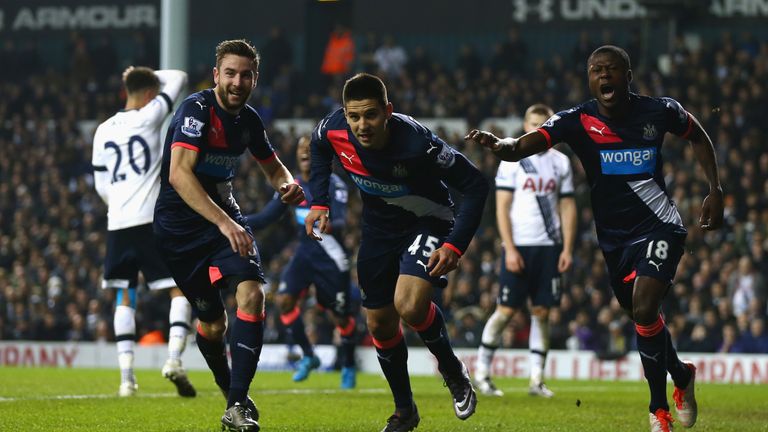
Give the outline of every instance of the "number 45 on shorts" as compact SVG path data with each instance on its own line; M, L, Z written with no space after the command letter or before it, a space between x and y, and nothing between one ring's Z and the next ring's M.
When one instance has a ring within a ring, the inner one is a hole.
M422 238L426 238L425 239L422 252L423 257L429 258L435 250L437 246L440 241L437 237L420 234L415 238L413 243L409 246L407 250L411 255L415 255L422 247Z

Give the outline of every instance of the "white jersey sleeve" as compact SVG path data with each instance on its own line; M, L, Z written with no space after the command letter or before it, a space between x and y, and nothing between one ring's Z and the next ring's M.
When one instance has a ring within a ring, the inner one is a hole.
M498 168L495 180L496 188L499 189L513 191L516 189L516 182L517 172L519 168L519 163L515 162L501 161Z
M558 153L560 161L561 166L560 170L561 178L559 184L560 187L559 192L559 197L566 196L570 196L574 194L573 173L571 165L570 160L567 155Z
M153 99L149 103L139 110L140 116L146 124L158 123L162 123L168 114L172 111L174 103L179 96L187 81L187 75L185 72L176 70L160 70L154 72L160 82L160 89L158 95Z

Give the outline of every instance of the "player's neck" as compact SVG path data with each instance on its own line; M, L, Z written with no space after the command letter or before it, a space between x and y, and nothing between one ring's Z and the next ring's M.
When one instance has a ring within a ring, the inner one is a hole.
M310 177L310 171L301 171L300 175L303 181L308 182Z
M133 97L129 96L126 100L126 104L125 105L124 110L128 111L133 110L138 110L142 108L146 103L142 101L137 97Z

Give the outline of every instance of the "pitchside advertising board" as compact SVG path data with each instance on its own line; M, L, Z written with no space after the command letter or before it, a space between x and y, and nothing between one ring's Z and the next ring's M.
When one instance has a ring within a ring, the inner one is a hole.
M117 359L115 345L110 343L0 342L0 367L96 368L117 368ZM639 356L634 352L619 360L600 360L594 353L585 351L549 351L546 375L554 379L612 381L638 381L643 379L642 365ZM748 354L704 354L682 353L682 358L693 362L697 367L697 382L737 384L768 384L768 355ZM498 350L492 365L492 375L499 377L529 378L528 363L528 350ZM167 349L164 345L135 347L135 367L140 368L160 369L167 358ZM414 375L438 375L434 357L424 348L409 348L408 371ZM289 370L291 366L287 362L287 348L283 345L266 345L262 351L258 370ZM375 350L371 347L361 347L357 350L358 364L362 372L381 373ZM195 346L189 346L184 353L182 359L186 368L193 370L207 370L207 366ZM318 346L316 352L321 359L323 369L331 369L335 358L336 348L332 346ZM473 373L477 358L475 349L456 349L457 354L469 367Z

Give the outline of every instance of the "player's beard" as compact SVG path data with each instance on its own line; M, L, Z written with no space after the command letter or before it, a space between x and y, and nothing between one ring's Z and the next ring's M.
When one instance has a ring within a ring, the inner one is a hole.
M240 95L236 95L241 102L231 103L229 97L236 96L227 89L220 87L218 87L219 98L224 108L229 111L238 111L243 108L247 101L251 93L246 91L241 91Z

